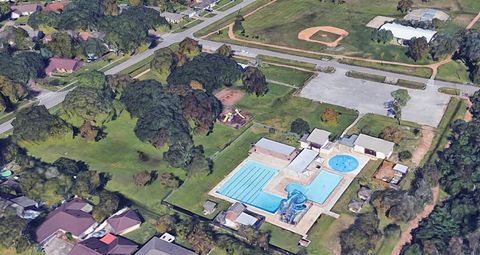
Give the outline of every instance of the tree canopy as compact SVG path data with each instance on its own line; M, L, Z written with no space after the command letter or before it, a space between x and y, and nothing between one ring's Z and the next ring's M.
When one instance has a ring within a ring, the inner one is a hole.
M301 136L309 132L310 132L310 127L308 122L300 118L297 118L292 122L290 127L290 131L297 134Z
M106 79L104 73L99 71L93 70L94 71L84 72L77 75L77 86L91 88L99 90L105 88Z
M200 132L204 132L212 130L214 125L222 110L222 105L220 101L214 96L205 92L197 90L191 90L188 94L184 96L183 100L184 110L184 115L195 122L195 131Z
M72 129L66 122L57 116L50 114L44 106L33 106L20 111L16 116L12 123L13 129L13 137L18 140L22 140L36 142L44 141L50 138L61 138L72 135Z
M268 92L268 88L266 79L265 75L261 72L261 70L256 67L250 66L248 66L245 70L242 76L242 78L243 84L247 92L255 94L257 96L262 96L266 94Z
M182 66L175 68L168 78L167 81L170 86L183 85L188 85L193 80L200 82L208 93L210 93L224 85L230 86L241 77L241 68L233 59L217 54L206 54L202 53Z
M113 104L113 98L110 92L87 87L77 87L66 95L65 99L62 103L62 106L65 113L64 117L66 117L67 121L78 127L86 121L92 121L98 125L101 125L115 117L116 113Z
M429 50L429 46L427 41L425 37L421 37L419 38L413 38L409 41L408 45L408 49L407 53L412 59L416 61L420 60L426 56L428 54Z

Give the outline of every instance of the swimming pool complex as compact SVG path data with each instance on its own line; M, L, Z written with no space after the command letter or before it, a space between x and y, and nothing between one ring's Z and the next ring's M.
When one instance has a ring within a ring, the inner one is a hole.
M329 167L334 170L341 172L349 172L353 171L357 169L359 165L359 161L354 157L350 155L337 155L333 157L328 161L328 163Z
M268 192L264 192L263 189L278 172L278 170L261 164L254 161L247 161L244 165L220 187L216 192L228 197L271 213L275 213L280 207L283 198ZM321 171L317 177L309 185L305 186L295 183L289 183L285 189L288 193L298 190L307 196L308 200L318 203L324 203L329 196L342 179L341 176L325 171Z

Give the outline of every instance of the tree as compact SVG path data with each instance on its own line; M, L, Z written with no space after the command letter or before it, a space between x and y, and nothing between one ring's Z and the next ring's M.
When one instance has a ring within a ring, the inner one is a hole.
M174 65L174 57L173 52L169 47L165 47L160 49L156 51L155 52L152 62L150 64L150 68L157 76L160 80L165 81L170 74L172 69Z
M29 36L28 32L25 30L19 27L11 26L6 26L3 31L4 39L8 41L8 42L12 42L14 47L19 50L26 50L31 49L34 45Z
M0 20L3 20L10 12L10 7L8 2L1 2L0 5Z
M169 85L172 86L187 85L193 80L200 82L204 87L207 93L210 93L224 85L229 86L241 78L242 71L241 67L232 59L218 54L204 54L202 53L184 65L174 69L167 79Z
M162 234L168 232L170 232L175 229L175 225L178 223L178 219L174 216L166 214L167 215L162 215L157 221L155 225L155 226L157 233Z
M233 27L233 31L236 33L245 33L245 30L242 24L243 20L244 22L244 17L242 15L238 14L235 19Z
M434 37L436 38L430 44L430 53L432 57L434 60L438 60L448 56L454 53L454 52L458 47L458 41L455 35L447 34L438 34Z
M177 106L180 110L180 99L177 97L166 93L163 88L162 84L156 81L152 80L147 80L143 81L135 81L127 85L127 86L120 99L123 104L125 104L127 111L134 117L140 117L150 110L154 108L159 104L163 104L171 106Z
M308 122L300 118L296 118L291 124L290 127L290 131L297 134L301 136L305 134L310 132L310 127Z
M402 140L402 133L397 127L387 126L382 130L382 131L380 135L381 138L388 141L393 142L397 144Z
M128 0L129 5L132 6L139 6L143 5L143 1L141 0Z
M381 43L380 42L384 44L389 42L393 40L394 38L393 33L389 30L382 29L378 30L373 30L372 32L371 39L376 42L379 43Z
M415 61L421 60L423 58L427 55L429 50L429 46L427 41L425 37L416 38L414 37L409 41L407 54Z
M206 224L196 223L198 224L195 224L190 232L186 237L187 240L190 244L195 252L201 255L209 254L210 250L214 247L214 240L213 236L212 231Z
M4 96L0 94L0 113L5 112L3 111L7 110L8 105L9 106L7 101L4 97Z
M327 123L328 124L333 124L331 125L337 124L337 118L338 114L333 108L327 107L324 111L321 116L321 119L322 121Z
M399 0L398 4L397 5L397 10L403 13L405 13L409 11L413 6L413 1L411 0Z
M68 33L64 32L57 32L52 35L52 39L47 44L46 42L46 46L55 56L59 56L68 58L72 58L76 55L75 44L75 43Z
M103 173L99 173L96 171L82 171L76 175L75 182L74 190L74 194L78 195L79 197L88 198L91 196L96 194L103 189L109 179L110 178Z
M37 142L44 141L50 138L61 138L73 135L72 134L72 129L65 121L56 116L49 113L45 106L35 106L27 108L19 112L16 117L12 122L14 139L28 141Z
M96 70L91 70L93 71L84 72L77 75L77 82L78 80L77 86L82 87L92 88L97 90L104 89L106 84L105 83L105 78L106 80L104 73Z
M268 91L268 88L266 79L265 75L261 72L261 70L256 67L248 66L245 70L242 76L243 85L249 93L254 93L257 97L265 95Z
M190 60L197 56L201 53L201 47L198 41L195 40L191 38L187 37L187 38L180 42L178 52L180 53L188 59Z
M108 50L103 41L99 39L95 38L88 38L87 40L83 45L84 53L87 57L91 59L95 59L102 56L107 53L108 53Z
M39 29L41 27L57 27L59 22L59 14L55 12L37 11L36 11L29 16L27 24L31 26L31 27L35 29Z
M116 0L102 0L102 5L104 10L104 14L108 16L115 16L119 14L119 8L117 4Z
M404 161L412 158L412 153L410 151L406 150L405 151L401 151L399 154L399 159L402 161Z
M2 96L3 94L3 98L8 99L8 101L12 103L16 103L21 100L27 97L28 96L28 92L24 85L19 82L16 82L5 76L1 75L0 76L0 92Z
M391 94L394 99L395 102L398 102L399 105L403 107L406 106L406 105L410 99L411 99L409 95L408 90L404 89L400 89L393 91Z
M99 200L98 204L93 207L92 214L93 219L97 222L101 222L114 213L118 209L120 201L120 199L115 193L108 191L104 190L100 192L99 191L98 197L99 195Z
M106 83L115 94L122 94L125 89L128 85L129 84L133 82L133 81L132 77L128 74L115 74L113 75L107 75L106 78Z
M23 218L18 217L14 212L9 215L5 217L0 218L0 246L4 248L15 248L17 253L21 253L31 246L31 242L24 233L27 229L27 223Z
M379 220L375 211L367 213L358 215L354 223L345 230L340 233L340 242L342 250L342 254L374 254L376 245L376 242L381 238L381 234L378 230Z
M181 183L180 179L178 177L171 173L162 173L159 178L160 183L165 186L172 189L175 189L179 187Z
M183 107L184 116L194 121L195 123L195 131L200 133L205 132L211 131L213 129L214 125L222 110L222 105L220 101L214 96L198 90L192 90L184 96L183 101L184 109Z
M13 56L5 54L0 53L0 75L7 77L12 81L20 83L25 84L31 79L36 78L43 77L45 68L47 63L45 59L39 53L28 51L20 52L13 55Z
M228 45L224 44L222 45L217 49L215 53L228 57L230 57L232 54L232 48Z
M98 90L87 87L78 87L66 94L65 100L61 103L65 114L64 115L69 122L78 127L86 121L93 121L94 124L101 125L116 117L116 112L113 106L113 99L108 91Z
M52 164L60 173L66 175L70 176L74 176L80 173L81 172L88 171L88 167L84 162L80 161L76 161L68 158L62 157L60 157Z
M156 179L158 174L157 171L154 170L150 171L144 170L144 171L137 173L133 175L133 178L135 185L140 186L147 186L151 184Z

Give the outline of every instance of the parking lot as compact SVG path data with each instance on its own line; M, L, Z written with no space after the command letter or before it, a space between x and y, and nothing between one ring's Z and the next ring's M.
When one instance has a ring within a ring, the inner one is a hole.
M358 79L345 76L345 74L348 70L337 69L334 74L321 73L310 81L300 92L299 96L317 101L338 105L357 110L361 113L373 113L387 116L388 109L383 105L389 101L393 101L390 93L402 87ZM433 127L437 127L449 102L450 96L437 92L436 86L428 86L426 90L418 90L408 89L411 99L402 110L402 119Z

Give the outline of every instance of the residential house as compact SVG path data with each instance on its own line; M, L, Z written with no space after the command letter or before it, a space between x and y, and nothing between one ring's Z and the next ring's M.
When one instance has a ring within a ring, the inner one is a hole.
M55 233L61 232L65 233L70 232L73 238L78 239L93 231L97 224L90 214L93 208L90 204L78 198L76 198L71 201L61 205L53 211L49 213L45 220L39 225L35 231L35 235L34 240L39 243L42 244L46 243L50 238L55 237Z
M331 134L330 132L323 130L315 128L309 135L305 137L304 135L300 141L300 146L303 148L310 149L319 152L329 143L329 138Z
M45 73L49 76L51 76L56 73L72 73L78 70L83 64L84 63L80 61L75 59L62 58L58 57L53 57L49 59L49 63L45 70Z
M53 11L56 12L62 12L65 8L68 3L69 2L52 2L50 3L46 3L42 10L42 11L49 12Z
M105 33L96 31L89 32L87 31L83 31L78 33L77 37L84 41L86 41L91 38L103 40L105 36Z
M137 255L152 255L156 254L161 255L196 255L196 253L185 248L170 242L165 241L158 237L154 237L148 241L143 247L134 254Z
M195 0L195 4L193 5L195 9L200 10L212 11L214 6L220 1L218 0Z
M106 229L111 233L118 235L124 235L135 230L139 229L142 222L141 217L134 211L127 208L124 208L110 217L106 220L107 224Z
M357 193L358 197L362 200L364 201L368 201L370 198L373 192L372 191L370 188L364 186L362 187L361 187Z
M180 14L186 16L184 17L193 18L196 14L197 16L197 12L193 9L190 8L181 12L180 13Z
M170 24L175 24L179 23L184 19L184 15L183 14L167 12L164 12L160 14L160 16L165 18L167 22L172 23Z
M354 143L354 150L364 154L373 156L380 159L384 159L389 158L392 154L395 143L391 142L378 138L370 136L364 134L360 134Z
M22 3L24 4L19 4L13 5L10 7L11 11L10 17L14 20L19 18L22 16L28 16L37 11L37 9L39 5L35 3Z
M398 44L404 44L404 42L413 39L411 38L416 38L425 37L428 43L433 39L437 32L438 31L420 28L416 28L395 23L386 23L379 28L379 30L384 30L391 31L393 35L397 40Z
M10 200L12 203L11 207L15 208L18 216L24 219L34 219L40 215L41 213L38 202L35 201L27 197L23 196L19 196L11 199Z
M92 237L82 241L76 244L73 248L68 254L71 255L130 255L134 253L138 248L137 244L125 238L120 236L116 236L112 234L108 234L100 238L96 238Z
M297 151L294 147L274 141L265 138L261 138L254 146L252 150L252 152L256 152L274 157L281 159L290 161L291 160L297 155Z
M217 205L218 204L212 201L208 200L203 204L203 213L206 215L212 214L216 209Z

